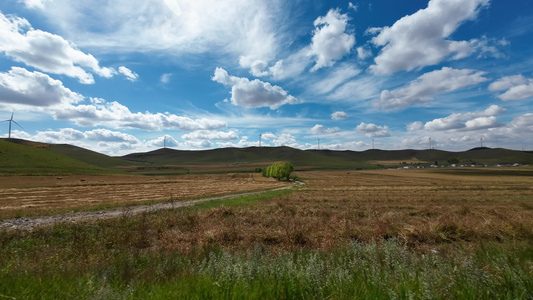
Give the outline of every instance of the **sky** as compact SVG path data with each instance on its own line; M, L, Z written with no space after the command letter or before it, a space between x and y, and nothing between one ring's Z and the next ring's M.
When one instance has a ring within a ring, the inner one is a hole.
M227 147L286 146L302 149L321 149L362 151L373 148L387 150L432 148L450 151L463 151L480 146L533 151L533 4L522 0L377 0L373 1L267 0L113 0L2 0L0 4L0 122L0 137L8 137L9 120L13 114L11 137L50 143L69 143L113 156L154 150L164 146L176 149L197 150Z

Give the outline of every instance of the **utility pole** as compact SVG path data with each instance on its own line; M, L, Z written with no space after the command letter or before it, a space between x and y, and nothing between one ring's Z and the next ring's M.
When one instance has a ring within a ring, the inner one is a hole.
M480 147L483 147L483 139L481 136L480 141Z

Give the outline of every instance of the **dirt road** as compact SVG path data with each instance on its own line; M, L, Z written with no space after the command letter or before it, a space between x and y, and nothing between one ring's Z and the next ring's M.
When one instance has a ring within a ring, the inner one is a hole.
M227 199L245 196L261 194L267 192L283 190L292 188L292 186L284 186L267 190L241 193L229 195L208 197L194 200L176 202L172 201L148 205L138 205L98 211L69 213L68 214L42 217L32 218L18 218L0 221L0 230L30 230L40 226L49 226L58 223L73 223L83 221L90 221L104 219L114 218L127 215L128 216L135 215L140 213L167 209L171 209L189 206L202 202Z

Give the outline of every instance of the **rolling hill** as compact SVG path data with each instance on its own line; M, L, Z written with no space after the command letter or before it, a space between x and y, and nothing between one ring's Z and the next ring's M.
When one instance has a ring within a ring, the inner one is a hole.
M109 169L101 167L91 164L60 154L52 152L47 150L48 144L23 141L11 139L0 139L0 175L48 175L71 174L107 174L113 172Z
M251 171L258 167L263 167L277 161L290 161L297 170L326 169L370 169L408 164L421 165L440 164L438 165L461 164L533 164L533 152L519 151L504 149L476 148L460 152L451 152L434 149L426 150L384 150L374 149L363 151L304 150L287 147L269 147L223 148L193 151L164 148L142 153L134 153L119 157L113 157L68 144L49 144L16 139L0 139L0 174L6 175L13 174L95 174L119 172L128 172L144 174L177 174L213 172L236 172Z

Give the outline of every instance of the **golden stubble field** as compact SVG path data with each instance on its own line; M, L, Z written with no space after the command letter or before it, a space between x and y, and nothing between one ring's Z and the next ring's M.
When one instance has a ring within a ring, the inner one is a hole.
M274 253L297 249L312 249L327 251L358 241L362 242L394 238L408 247L422 251L431 251L459 243L467 245L479 245L488 242L504 243L523 242L533 245L533 177L531 168L470 169L428 169L360 171L309 171L296 173L305 181L305 185L295 185L294 192L242 206L222 206L205 210L171 210L141 215L140 228L129 228L133 235L141 239L144 251L189 253L213 245L232 251L246 251L259 245ZM21 211L33 211L36 215L41 211L92 207L100 205L123 205L139 202L186 198L235 193L272 188L289 184L264 178L259 174L224 174L220 175L195 175L168 177L108 176L27 177L0 178L0 212L5 217Z
M355 241L363 242L393 238L412 249L430 251L458 243L478 245L488 242L504 243L516 241L530 243L533 247L533 177L505 170L505 175L498 170L480 170L474 173L458 174L451 170L382 170L376 171L327 172L323 171L297 173L307 184L292 193L251 207L222 207L187 216L186 222L171 215L165 217L164 228L157 229L160 234L149 242L153 249L186 252L211 244L221 245L227 249L237 251L261 245L274 252L280 252L302 248L326 251L344 246Z
M288 185L268 178L264 178L259 174L215 174L211 175L163 176L122 176L118 175L90 176L75 175L71 176L0 176L0 218L9 218L21 213L36 215L40 213L54 211L67 211L71 209L79 209L104 206L113 206L169 200L179 201L198 197L229 194L267 189Z

